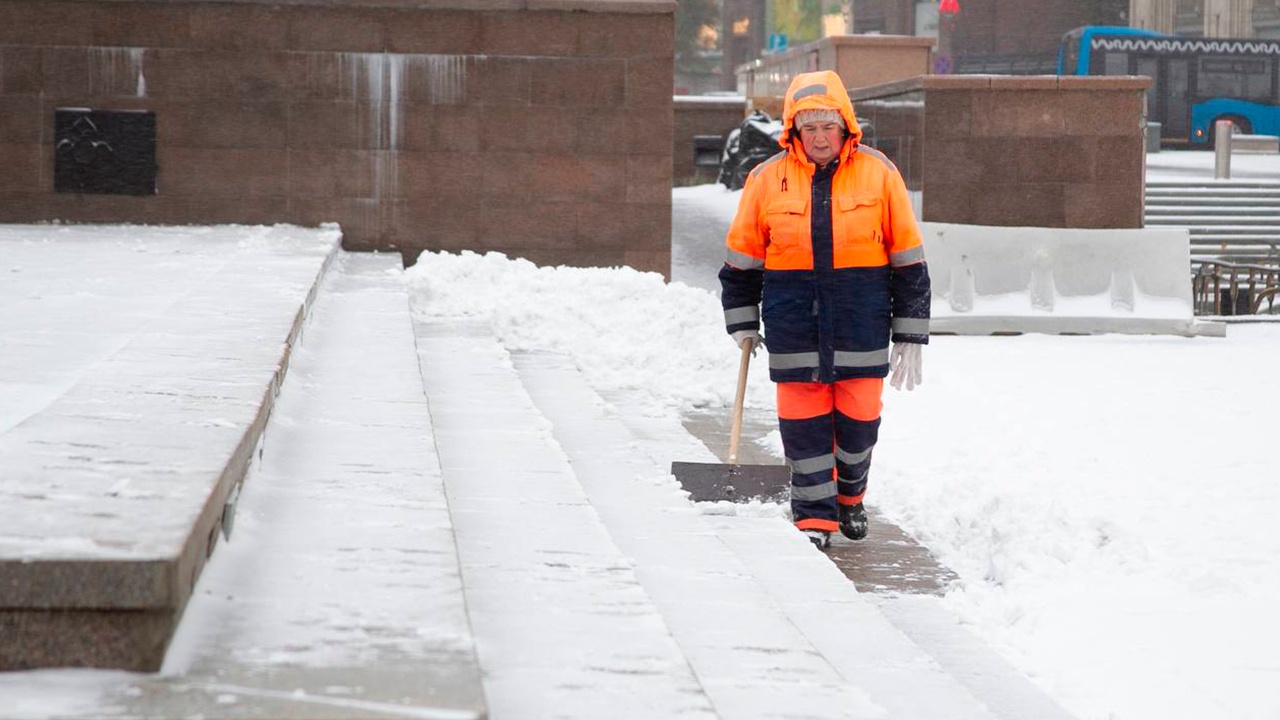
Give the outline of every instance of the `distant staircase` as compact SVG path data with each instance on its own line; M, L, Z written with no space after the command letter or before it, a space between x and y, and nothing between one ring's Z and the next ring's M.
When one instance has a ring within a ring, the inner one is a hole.
M1192 261L1222 260L1226 262L1280 265L1280 183L1220 181L1207 180L1196 182L1148 182L1145 197L1145 226L1150 227L1173 227L1190 229Z
M1277 293L1280 287L1280 183L1206 180L1149 182L1145 188L1145 226L1188 228L1190 235L1195 315L1206 316L1273 314L1277 309Z

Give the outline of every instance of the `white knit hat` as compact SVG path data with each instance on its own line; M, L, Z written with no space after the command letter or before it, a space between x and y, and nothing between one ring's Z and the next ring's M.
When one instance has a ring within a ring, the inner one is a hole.
M796 113L793 124L797 128L802 125L809 123L836 123L841 127L847 129L844 119L838 110L834 109L819 108L802 110Z

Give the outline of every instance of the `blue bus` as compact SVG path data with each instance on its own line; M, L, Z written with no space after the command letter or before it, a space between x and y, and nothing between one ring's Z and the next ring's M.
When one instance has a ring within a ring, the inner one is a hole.
M1092 26L1074 29L1064 35L1058 58L1059 75L1143 75L1154 79L1147 96L1148 119L1161 124L1161 144L1206 147L1213 145L1213 126L1218 119L1234 122L1237 132L1280 136L1280 40L1252 39L1198 38L1169 35L1136 28Z

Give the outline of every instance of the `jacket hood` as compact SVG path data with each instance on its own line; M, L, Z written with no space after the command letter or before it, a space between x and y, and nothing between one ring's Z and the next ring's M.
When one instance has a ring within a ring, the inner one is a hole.
M834 109L840 112L854 145L861 140L862 133L857 121L852 104L842 81L834 71L826 70L799 74L792 80L784 99L782 134L779 139L780 145L800 157L804 157L798 138L792 137L795 115L802 110L815 109ZM846 141L846 148L851 145Z

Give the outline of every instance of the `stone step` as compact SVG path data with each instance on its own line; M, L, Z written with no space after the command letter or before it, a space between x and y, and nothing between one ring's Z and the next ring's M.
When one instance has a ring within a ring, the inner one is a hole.
M1149 225L1158 223L1187 225L1201 223L1221 223L1274 225L1280 213L1280 205L1273 209L1261 209L1253 207L1234 208L1225 206L1217 206L1210 208L1191 207L1175 208L1149 208L1144 217L1145 223Z
M1264 257L1275 257L1280 251L1280 237L1255 241L1238 242L1229 237L1220 237L1209 234L1194 234L1189 237L1190 253L1193 257L1208 254L1237 254Z
M1148 198L1146 202L1146 212L1157 215L1172 214L1210 215L1237 214L1263 214L1276 211L1280 206L1280 198L1266 202L1252 198L1247 199L1222 197L1220 198L1189 199L1181 198Z
M1196 242L1206 236L1228 238L1236 238L1245 242L1274 243L1280 236L1280 228L1259 225L1255 226L1245 225L1192 225L1173 223L1150 223L1148 227L1172 227L1185 228L1190 232L1192 242Z
M1165 190L1147 190L1146 198L1154 204L1201 205L1216 201L1221 201L1231 205L1252 205L1271 206L1280 201L1280 191L1255 192L1249 191L1218 190L1214 191L1189 188L1182 190L1172 187Z
M578 479L575 468L556 441L552 427L530 400L506 351L487 328L449 321L420 321L415 324L421 369L428 397L461 562L463 582L490 710L494 717L602 718L614 716L712 718L717 716L706 689L673 638L664 617L638 578L633 561L618 548Z
M0 670L73 665L146 671L157 669L194 584L219 534L225 501L243 477L289 363L291 347L339 237L337 229L242 228L238 235L221 231L193 243L190 228L138 227L135 244L104 246L92 226L64 229L55 245L22 243L22 225L0 228L0 256L21 266L0 289L0 332L7 344L0 365L0 395L18 388L22 413L0 427ZM40 254L55 252L69 262L51 262ZM24 396L20 388L40 388Z
M1263 197L1227 195L1197 196L1175 195L1154 195L1149 193L1144 200L1147 210L1170 210L1221 212L1229 212L1253 210L1260 211L1274 210L1280 206L1280 195Z
M1273 266L1280 260L1280 254L1260 251L1237 247L1215 247L1211 248L1192 248L1190 255L1193 261L1219 261L1240 264L1259 264Z
M1204 204L1194 203L1175 204L1163 201L1162 202L1148 205L1144 213L1144 218L1156 218L1166 216L1184 216L1218 218L1227 217L1259 218L1274 217L1280 213L1280 202L1273 206L1260 205L1255 202L1246 204L1212 201Z
M1175 227L1188 229L1190 236L1190 254L1195 259L1222 258L1240 262L1273 262L1278 259L1277 250L1280 243L1280 183L1223 182L1195 183L1172 182L1148 183L1143 223L1148 227Z
M891 622L940 664L947 671L1004 720L1031 718L1038 720L1073 720L1073 716L997 653L974 635L941 606L938 598L927 595L895 595L872 596L871 600Z
M265 433L259 456L240 493L231 538L219 547L199 583L161 675L143 676L108 699L132 718L200 717L211 720L259 717L307 720L383 717L484 718L487 712L464 596L456 546L420 370L398 255L341 254L322 289Z
M694 513L669 472L670 459L639 451L637 438L613 409L605 405L566 357L530 354L515 359L526 389L554 426L555 436L568 454L586 490L616 542L634 560L638 577L650 592L723 717L833 716L826 700L809 707L797 704L832 692L864 695L892 718L962 718L1027 717L1019 714L997 715L886 619L823 553L816 551L783 517L739 517L714 508L711 514ZM773 615L775 644L765 647L739 648L707 629L759 623ZM758 675L744 675L754 652L768 652L776 663L788 663L794 669L780 675L776 668L758 668ZM813 687L801 693L787 689L792 674L807 678ZM735 680L744 687L722 688L722 683Z
M1199 191L1232 191L1265 193L1270 192L1280 192L1280 183L1273 181L1223 180L1165 180L1163 181L1148 181L1145 186L1148 191L1157 190L1161 191L1174 190Z
M602 412L600 399L564 357L544 354L517 357L519 375L534 401L552 423L554 435L565 450L593 506L597 508L614 542L634 562L636 573L663 616L721 718L849 718L870 716L877 709L864 688L840 674L758 583L747 566L726 547L706 519L689 502L665 465L638 450L634 436L616 419ZM820 572L826 562L802 537L791 530L783 539L808 551L805 559Z
M1157 201L1162 203L1189 204L1206 203L1219 200L1233 204L1246 204L1271 205L1280 200L1280 190L1259 190L1223 188L1178 188L1156 189L1147 188L1145 198L1150 201Z
M1241 225L1280 228L1277 216L1280 212L1280 206L1273 210L1261 210L1253 208L1232 210L1228 208L1208 210L1182 208L1165 210L1159 209L1153 210L1149 208L1146 215L1146 225L1173 225L1177 226L1200 225Z
M1265 216L1269 213L1275 213L1280 207L1280 201L1273 204L1260 203L1256 201L1246 202L1230 202L1226 199L1216 200L1211 199L1204 202L1177 202L1170 200L1149 203L1146 207L1146 214L1159 216L1164 215L1225 216L1239 215L1246 216Z
M1260 237L1243 234L1213 233L1192 233L1192 251L1205 251L1226 250L1236 252L1252 252L1252 254L1275 254L1276 247L1280 245L1280 237L1270 236Z

